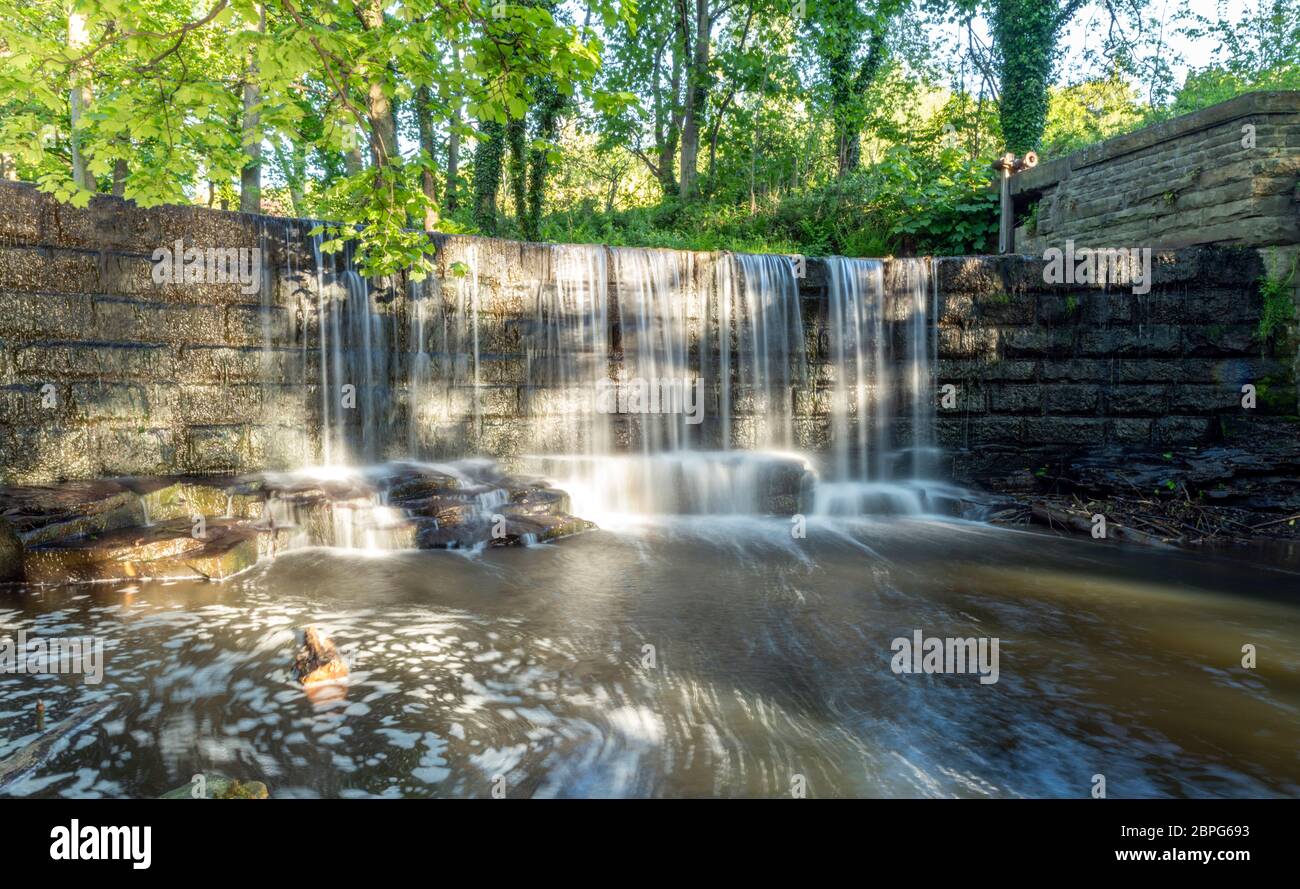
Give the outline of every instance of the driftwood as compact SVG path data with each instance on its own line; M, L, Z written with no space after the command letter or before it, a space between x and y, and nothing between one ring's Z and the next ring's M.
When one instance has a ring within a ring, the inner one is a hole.
M294 664L295 675L300 683L307 685L344 679L349 673L348 667L332 641L313 626L305 628L303 645L296 654Z
M1300 520L1300 513L1277 519L1249 526L1253 530L1277 525L1297 520Z
M1093 530L1093 524L1090 513L1077 511L1043 502L1036 502L1030 505L1032 519L1051 528L1064 528L1071 531L1091 535ZM1173 533L1163 537L1154 535L1118 523L1108 516L1106 522L1106 538L1123 540L1158 547L1167 547L1184 543L1184 538Z
M46 762L57 743L94 723L113 708L112 702L102 702L81 708L68 717L54 725L33 741L0 762L0 790L31 774L40 766Z

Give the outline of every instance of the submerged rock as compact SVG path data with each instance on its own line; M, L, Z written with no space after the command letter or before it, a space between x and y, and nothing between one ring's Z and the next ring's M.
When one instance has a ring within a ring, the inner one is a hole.
M219 775L206 775L204 788L201 795L196 795L194 782L188 783L162 794L160 799L269 799L269 791L266 785L259 781L242 782Z
M43 724L43 709L38 738L0 760L0 791L5 790L7 786L31 775L44 766L62 749L66 749L69 738L84 730L109 713L114 707L113 702L101 702L82 707L46 730Z
M595 528L595 523L565 514L557 515L541 514L543 515L513 516L505 522L503 535L489 537L488 544L494 546L525 545L530 542L547 542L578 534Z
M349 669L332 640L320 632L312 625L304 630L303 643L295 656L294 665L295 674L299 682L304 685L343 680L349 675Z

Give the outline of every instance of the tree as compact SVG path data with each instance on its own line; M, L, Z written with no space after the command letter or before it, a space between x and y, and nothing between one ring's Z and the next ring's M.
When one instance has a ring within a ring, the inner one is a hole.
M603 148L626 145L658 181L665 197L679 192L676 168L684 111L683 82L689 33L679 0L646 0L638 5L636 17L614 30L607 49L602 84L608 94L621 96L623 101L605 105L602 122Z
M839 177L844 177L857 169L860 163L862 129L866 116L865 98L868 90L884 67L888 55L887 36L890 20L907 6L906 0L892 0L866 8L856 0L814 0L805 23L810 36L828 94L830 112L834 126L835 153Z
M480 133L474 155L474 167L472 180L473 194L473 221L477 228L485 234L494 235L497 231L497 198L502 174L505 146L505 125L495 120L487 120L480 124Z
M1054 64L1058 54L1058 40L1061 29L1086 0L992 0L990 21L998 52L1001 124L1006 149L1018 155L1040 148L1048 111L1048 92Z
M259 109L260 97L256 52L256 48L250 53L243 90L242 148L248 159L241 172L240 211L247 213L261 213L261 165L262 139ZM265 8L260 6L256 30L261 33L265 30L266 22ZM247 27L255 27L251 21Z
M70 13L63 0L0 0L0 14L8 21L0 63L4 115L0 119L0 149L45 190L81 204L108 182L141 205L187 201L201 192L230 195L238 182L246 209L260 206L262 145L292 145L280 167L294 172L295 201L309 201L313 214L337 221L326 229L325 249L338 249L346 237L358 240L356 258L364 272L377 276L402 268L425 269L427 244L421 234L406 229L408 220L424 220L439 197L427 180L434 122L419 157L403 157L396 108L422 90L446 109L464 109L491 128L528 112L531 84L549 76L564 84L591 82L599 66L599 44L589 33L559 21L546 6L471 0L450 4L435 0L208 0L198 13L189 0L77 0ZM612 0L593 0L593 8L613 27L621 18ZM309 162L320 171L320 187L308 192L298 172ZM448 64L453 45L461 64Z

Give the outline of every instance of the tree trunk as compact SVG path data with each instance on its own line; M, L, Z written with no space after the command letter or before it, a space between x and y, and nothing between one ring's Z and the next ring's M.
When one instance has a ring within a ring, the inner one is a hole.
M355 146L347 149L344 153L344 161L345 169L348 175L354 175L361 172L364 167L364 159L359 149Z
M865 57L855 70L854 58L858 51L860 35L841 36L824 44L820 50L830 89L830 99L837 167L837 174L841 179L859 169L861 157L861 135L866 119L865 99L867 93L887 59L884 25L870 26Z
M456 211L459 207L459 159L461 140L459 129L461 122L460 101L458 97L453 104L449 120L448 145L447 149L446 204L449 211ZM452 64L453 72L460 73L460 58L459 49L452 47Z
M70 106L70 130L72 177L78 187L92 191L96 191L96 183L88 168L88 160L83 150L81 124L83 113L93 99L88 70L83 62L73 66L69 96ZM85 50L90 42L85 15L72 8L68 18L68 44L71 51L78 54Z
M252 51L249 58L243 89L242 148L247 159L241 173L240 212L257 214L261 212L261 152L260 113L257 107L261 99L256 51ZM259 6L259 22L255 30L264 34L266 25L265 6Z
M298 140L274 140L271 147L275 153L279 164L284 173L293 215L300 218L306 215L304 187L307 165L305 144Z
M545 184L550 164L548 147L533 149L530 153L528 192L528 205L523 226L525 239L540 240L540 224L544 207ZM550 143L554 142L558 135L559 124L566 102L552 79L548 79L539 91L538 120L538 139Z
M1006 150L1019 155L1040 146L1048 108L1048 90L1063 13L1056 2L1045 3L1040 0L997 0L993 3L992 30L998 48L1001 101L999 111ZM1066 9L1073 9L1076 4L1069 4Z
M837 175L842 178L857 170L860 165L861 145L861 139L860 128L855 120L846 120L836 119L836 128Z
M700 130L708 95L708 69L712 23L709 0L695 0L696 10L696 25L694 47L688 76L686 104L681 137L680 174L680 195L684 200L693 197L696 187Z
M495 235L497 230L497 196L501 178L505 129L503 124L493 121L485 121L480 124L481 135L475 149L473 179L473 216L475 224L484 235Z
M508 169L508 180L515 207L515 217L522 230L527 212L527 179L526 120L512 118L506 126L506 139L510 154Z
M435 144L431 110L431 95L428 87L419 87L416 92L415 103L415 113L423 166L421 176L422 191L428 203L424 213L423 226L425 231L434 231L438 222L438 191L436 174L434 169L435 159Z
M118 157L114 162L112 181L112 195L119 198L124 197L125 185L129 170L127 160Z
M379 174L377 184L382 187L388 184L386 174L388 168L398 155L396 136L396 123L391 102L384 89L384 69L372 72L367 89L366 117L370 128L370 151L373 164ZM366 31L382 30L384 18L384 0L366 0L365 4L358 7L357 13Z

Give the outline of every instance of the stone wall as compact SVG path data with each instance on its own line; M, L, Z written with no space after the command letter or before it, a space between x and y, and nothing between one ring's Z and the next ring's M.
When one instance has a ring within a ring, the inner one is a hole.
M139 210L113 198L97 198L86 211L63 206L25 186L0 183L0 481L30 483L68 477L280 468L322 461L321 344L316 262L305 223L185 207ZM943 258L932 263L938 284L937 383L956 386L957 405L937 412L938 439L948 450L1055 450L1112 445L1141 449L1203 443L1221 438L1243 416L1294 414L1295 393L1289 368L1258 335L1260 255L1257 251L1189 248L1156 254L1151 292L1138 296L1130 288L1044 284L1043 261L1030 257ZM377 289L371 331L383 337L386 367L365 402L371 414L361 419L380 443L374 457L445 457L478 451L505 457L548 447L548 436L563 424L562 394L530 377L528 346L537 329L533 303L553 253L548 246L482 239L438 237L438 274L427 286L424 331L432 386L412 393L413 301L402 281ZM799 447L822 448L829 435L830 364L825 264L809 258L800 293L811 365L808 384L792 392ZM269 273L260 292L246 295L237 284L154 284L151 252L180 238L189 246L260 247ZM480 358L478 387L437 341L454 327L465 284L448 265L474 248ZM680 255L687 312L698 318L714 254ZM733 442L742 447L756 411L737 384L732 412ZM1260 402L1253 415L1240 406L1242 384L1256 385ZM623 426L619 442L635 446L635 429ZM901 266L886 262L887 279Z
M1099 143L1012 177L1012 190L1018 221L1016 244L1020 253L1040 253L1048 246L1062 246L1067 239L1090 246L1166 248L1213 244L1292 247L1300 242L1300 92L1258 92Z
M63 205L25 185L4 182L0 187L0 475L7 481L33 482L68 477L241 469L298 462L312 452L311 401L295 365L312 357L278 345L287 339L283 332L306 321L295 313L304 276L283 270L311 266L300 239L287 236L294 222L186 207L137 208L113 198L97 198L86 211ZM189 246L262 247L274 272L261 293L245 294L237 284L155 284L151 275L153 251L179 239Z
M941 259L936 262L942 302L939 382L958 386L958 407L938 414L939 439L946 447L977 450L992 445L1018 450L1099 449L1108 445L1147 451L1200 445L1230 437L1244 420L1295 415L1296 393L1285 345L1261 340L1258 329L1262 302L1257 283L1264 266L1258 251L1226 248L1186 248L1153 254L1151 291L1141 295L1124 286L1044 284L1044 259L1023 256ZM1257 407L1243 408L1244 385L1256 387Z

